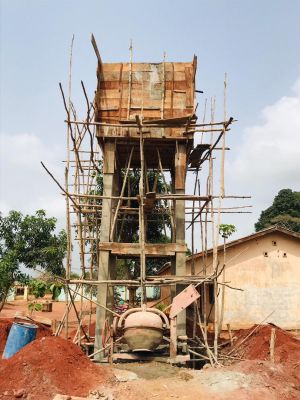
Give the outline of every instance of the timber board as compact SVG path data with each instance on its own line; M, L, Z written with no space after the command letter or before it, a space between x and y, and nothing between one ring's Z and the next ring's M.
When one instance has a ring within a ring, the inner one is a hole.
M188 250L185 244L169 243L165 244L151 244L145 243L145 253L146 257L158 257L175 256L178 251L184 253ZM103 242L98 245L99 250L110 251L114 255L125 256L129 257L130 256L135 257L140 256L141 251L139 243L130 243L108 242Z

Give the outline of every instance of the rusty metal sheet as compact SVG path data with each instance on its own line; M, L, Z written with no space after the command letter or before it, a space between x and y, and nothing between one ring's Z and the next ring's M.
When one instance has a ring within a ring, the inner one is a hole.
M129 85L129 72L131 68L131 82L130 87L131 107L143 106L153 111L149 112L145 111L144 118L161 118L161 108L164 107L164 118L187 116L191 112L190 108L193 104L195 83L193 73L193 63L186 62L172 63L133 63L131 67L129 63L103 63L100 78L96 100L97 112L96 120L105 122L109 122L110 117L115 117L114 113L110 114L118 104L120 111L120 120L127 119L127 111L122 109L128 107ZM131 115L137 112L131 109Z
M200 295L193 284L191 284L176 296L174 297L170 311L170 318L172 318L176 317L179 313L185 309L201 296Z

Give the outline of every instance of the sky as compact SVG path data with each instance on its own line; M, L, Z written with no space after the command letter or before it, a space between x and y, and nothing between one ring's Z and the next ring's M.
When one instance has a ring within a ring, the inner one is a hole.
M227 144L231 150L226 153L226 194L245 194L253 197L245 203L253 206L253 214L224 215L223 223L234 223L237 228L236 238L252 233L260 212L271 204L278 191L284 187L299 191L300 150L300 0L209 1L199 0L104 1L30 0L0 0L0 209L4 214L13 208L29 214L43 207L49 215L58 217L58 228L65 225L65 203L59 191L40 165L42 160L59 180L63 181L66 138L65 114L58 85L60 81L67 91L69 57L71 40L74 33L72 84L72 98L83 119L85 100L79 83L82 78L91 98L96 87L96 58L90 43L90 34L94 32L103 62L126 62L129 58L128 44L133 40L133 61L161 62L165 51L167 61L190 61L195 53L198 58L197 89L205 91L199 98L200 119L205 98L216 97L216 119L223 119L223 88L224 72L228 75L227 114L238 120L227 135Z

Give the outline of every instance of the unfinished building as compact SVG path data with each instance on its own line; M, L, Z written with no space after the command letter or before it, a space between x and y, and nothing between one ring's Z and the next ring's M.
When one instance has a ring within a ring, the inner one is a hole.
M220 215L227 210L222 207L222 200L228 197L242 198L246 196L225 196L224 183L225 135L234 119L226 117L226 80L224 84L224 121L214 122L214 100L211 101L210 122L197 122L196 79L197 57L187 62L136 63L131 60L125 63L103 63L94 36L91 41L97 58L97 87L94 99L90 101L83 83L82 87L87 107L86 119L79 120L71 99L67 100L61 86L67 117L67 153L64 192L67 206L68 250L66 280L69 290L65 315L57 330L58 335L64 327L68 331L68 309L78 307L73 300L75 294L81 296L80 309L75 310L78 320L77 343L91 347L90 356L102 360L123 358L143 359L140 350L154 350L160 346L167 350L158 353L176 361L190 359L189 343L196 337L188 337L186 329L186 310L189 306L194 316L194 336L200 326L202 338L198 337L211 362L217 362L218 314L215 315L215 347L213 352L207 344L206 297L205 284L212 284L217 302L219 287L218 279L225 267L218 260L218 242ZM193 254L196 242L205 253L209 236L214 247L212 268L196 274L193 267L189 276L186 271L187 229L191 232L190 248ZM158 345L152 348L134 347L126 336L126 329L132 328L135 336L141 328L163 331ZM163 311L147 305L146 287L171 287L171 305ZM129 310L122 313L116 310L116 286L126 286L129 291ZM72 279L72 238L77 241L80 255L81 279ZM213 194L214 158L219 158L221 171L220 192ZM91 338L83 323L91 324L92 304L97 305L95 338ZM171 264L171 274L167 276L156 275L161 258ZM158 240L151 234L151 226L159 223L164 232L164 240ZM150 314L157 315L161 322L150 321L148 326L143 325ZM138 322L126 323L136 313ZM205 172L200 185L200 174L204 165ZM186 191L187 178L192 191ZM70 284L76 284L76 289L70 289ZM195 135L202 138L194 143ZM97 300L92 296L97 290ZM201 308L198 298L202 295ZM120 265L124 269L120 277ZM194 228L198 224L197 236ZM139 319L140 312L145 314Z

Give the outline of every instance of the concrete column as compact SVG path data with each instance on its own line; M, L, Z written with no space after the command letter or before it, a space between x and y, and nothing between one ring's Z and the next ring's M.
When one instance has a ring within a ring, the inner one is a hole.
M186 144L178 144L178 150L175 154L175 193L185 195L186 162ZM176 243L181 244L185 244L185 200L177 200L175 210L175 237ZM176 275L186 275L186 254L181 252L177 252L175 258L175 263ZM186 311L184 310L178 315L177 320L177 335L186 335ZM176 285L176 295L184 289L184 285Z
M103 166L103 196L112 196L115 190L114 186L115 180L115 141L106 141L104 145ZM111 211L113 203L111 199L103 199L102 204L102 213L100 233L100 242L109 242L110 231L112 219L112 213ZM113 279L114 272L113 261L109 251L101 250L99 253L98 280L104 280ZM111 318L111 313L106 312L103 308L97 307L96 314L95 348L95 351L102 348L102 332L104 324L106 318ZM97 293L97 302L111 309L113 305L113 288L109 288L105 283L98 286ZM95 357L100 361L103 357L103 353L102 352Z

